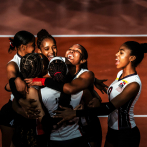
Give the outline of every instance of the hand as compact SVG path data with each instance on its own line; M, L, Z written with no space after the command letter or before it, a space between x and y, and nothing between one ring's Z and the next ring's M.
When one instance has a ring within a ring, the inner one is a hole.
M73 109L75 110L80 110L84 109L84 106L81 104L80 104Z
M34 117L32 116L36 117L39 116L40 110L37 108L38 104L36 100L32 99L25 99L21 98L20 100L19 98L19 103L27 115Z
M95 98L94 98L89 102L88 107L94 108L92 107L99 107L100 106L100 102L99 99Z
M52 117L55 118L64 118L59 122L56 124L59 125L64 122L72 119L75 117L76 117L76 111L71 109L71 108L64 107L60 106L61 109L65 109L62 111L54 110L56 111L52 112L57 114Z
M35 112L36 111L29 109L31 110L29 110L26 112L27 118L32 119L39 119L37 118L42 117L40 114L40 110L38 110Z
M30 88L31 85L32 87L33 79L33 78L28 78L24 79L24 80Z
M24 95L25 95L26 91L28 94L28 89L26 83L19 77L18 76L15 80L15 83L17 91Z
M28 116L26 112L25 112L23 108L18 108L17 111L17 113L21 115L26 118L28 118Z
M96 78L95 77L95 82L94 83L95 87L101 91L103 95L105 92L107 95L107 90L108 86L103 83L103 82L107 81L107 79L99 80Z
M29 87L32 86L42 86L42 82L40 81L34 81L33 83L33 78L27 78L25 79L24 79L27 84Z

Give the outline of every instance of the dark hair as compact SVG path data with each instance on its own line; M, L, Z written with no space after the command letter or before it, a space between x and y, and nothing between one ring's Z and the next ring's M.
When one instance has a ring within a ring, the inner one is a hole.
M87 60L88 58L88 52L87 51L82 45L78 44L80 49L81 49L83 55L82 58L83 59ZM88 69L87 62L87 61L81 65L81 68L86 69Z
M8 52L12 51L10 50L14 51L16 46L17 49L20 45L24 44L22 45L27 45L28 43L33 41L34 39L35 41L35 36L31 33L27 31L20 31L15 34L14 39L10 38L9 37L10 44L10 48L9 46Z
M47 58L47 57L42 54L32 53L28 53L30 54L27 54L21 58L20 67L21 74L24 79L27 78L31 78L40 77L46 74L47 74L48 70L48 66L49 62Z
M47 38L52 39L56 46L56 40L53 38L55 37L53 37L44 29L40 30L37 34L37 46L40 50L40 46L43 40Z
M49 65L49 72L50 76L54 79L52 80L55 80L59 82L65 82L66 78L65 79L67 72L67 67L65 62L61 60L57 59L53 60Z
M147 43L141 43L141 44L135 41L128 41L123 44L124 45L131 50L131 55L137 56L136 57L136 59L132 62L135 67L137 67L140 62L141 64L141 60L142 61L144 57L144 53L147 53Z

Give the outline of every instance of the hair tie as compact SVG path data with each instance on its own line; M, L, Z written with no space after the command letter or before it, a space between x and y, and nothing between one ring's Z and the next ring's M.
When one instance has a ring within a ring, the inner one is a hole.
M10 40L9 40L11 48L12 47L14 47L13 42Z
M60 72L56 72L54 75L54 76L59 73L62 73Z

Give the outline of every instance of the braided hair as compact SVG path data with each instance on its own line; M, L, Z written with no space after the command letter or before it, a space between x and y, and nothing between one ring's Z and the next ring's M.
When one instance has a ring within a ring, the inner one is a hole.
M68 71L66 63L63 61L61 57L53 57L55 58L51 59L49 66L49 72L50 76L54 79L53 80L60 82L64 82L62 83L66 82L66 79L67 69Z
M44 29L40 30L37 34L37 46L40 50L41 49L40 46L43 40L47 38L52 39L55 45L56 45L56 41L53 36L52 36Z
M48 65L49 61L48 61L47 57L46 57L42 54L32 53L28 53L30 54L27 54L21 58L20 66L20 70L23 78L25 79L26 78L32 78L39 77L43 76L44 73L44 76L47 72Z
M67 81L67 76L66 76L68 71L66 63L63 61L62 57L53 57L55 58L51 59L49 66L49 73L53 80L56 81L64 83L68 82ZM71 95L67 94L66 94L63 92L62 91L58 100L58 104L64 107L67 107L72 108L72 106L70 104L71 99ZM54 121L54 125L55 124L61 120L60 117L59 119L55 119ZM59 106L57 109L58 110L62 110Z
M16 50L15 49L16 47L18 49L19 46L23 44L24 45L26 45L31 42L35 40L35 36L31 33L27 31L20 31L16 33L13 39L11 38L9 38L10 46L8 50L8 52Z

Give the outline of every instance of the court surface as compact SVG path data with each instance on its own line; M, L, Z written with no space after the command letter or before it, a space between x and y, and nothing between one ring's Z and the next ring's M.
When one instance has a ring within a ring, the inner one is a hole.
M76 43L78 43L82 45L87 49L89 57L88 58L88 66L89 70L93 71L95 75L98 79L108 79L107 83L105 84L110 85L116 77L116 75L118 71L119 70L115 68L115 55L117 52L121 44L128 40L132 40L140 42L146 42L147 38L147 37L55 37L55 38L57 42L58 56L64 56L66 50L72 45ZM147 72L146 68L147 62L147 55L145 55L145 57L141 64L137 67L137 72L139 75L141 79L142 83L142 92L140 97L135 106L135 110L134 111L136 123L141 133L141 140L140 147L146 147L147 145L147 141L146 143L147 138L146 133L147 135L147 110L146 105L147 107L147 101L146 97L147 93L146 86L147 88L147 78L146 76ZM6 70L6 66L7 62L11 59L16 52L15 51L10 54L8 52L9 42L7 37L3 38L0 38L0 45L1 43L0 50L0 70L1 68L0 75L0 82L1 80L0 89L1 89L0 94L0 108L8 101L10 97L10 93L6 92L4 89L5 84L9 81L7 81ZM105 136L107 131L107 116L103 116L105 117L100 117L101 125L102 125L103 137L102 147L103 145L105 140ZM97 90L97 91L102 98L103 103L108 101L107 95L105 94L101 94L101 92Z

